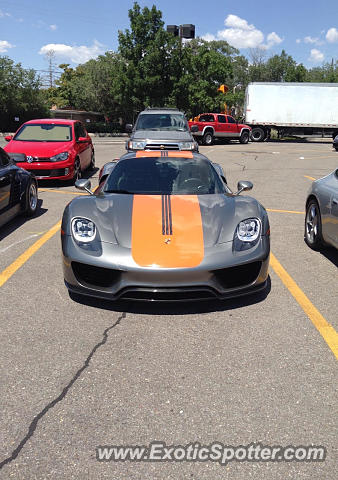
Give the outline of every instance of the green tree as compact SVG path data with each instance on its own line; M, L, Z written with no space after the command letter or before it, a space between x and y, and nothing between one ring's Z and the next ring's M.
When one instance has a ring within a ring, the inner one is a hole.
M41 82L39 77L33 69L24 69L20 63L16 64L5 56L0 58L0 130L5 131L16 129L19 125L14 119L18 117L21 123L30 119L49 116L48 108L45 103L43 95L41 91Z

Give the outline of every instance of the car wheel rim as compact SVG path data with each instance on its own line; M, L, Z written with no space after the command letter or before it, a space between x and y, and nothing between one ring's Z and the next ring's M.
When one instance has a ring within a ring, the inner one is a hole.
M29 205L31 210L35 210L37 205L37 190L35 184L31 184L29 190Z
M80 165L78 162L75 167L75 176L74 174L75 180L77 180L81 178L81 170Z
M312 244L316 242L318 235L318 212L316 206L312 204L308 210L306 224L306 231L307 237L310 243Z

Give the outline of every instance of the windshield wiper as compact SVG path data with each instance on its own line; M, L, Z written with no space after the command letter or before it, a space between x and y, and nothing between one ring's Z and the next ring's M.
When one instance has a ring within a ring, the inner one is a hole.
M127 190L119 189L113 189L111 190L104 190L104 193L112 193L129 194L133 194L135 193Z

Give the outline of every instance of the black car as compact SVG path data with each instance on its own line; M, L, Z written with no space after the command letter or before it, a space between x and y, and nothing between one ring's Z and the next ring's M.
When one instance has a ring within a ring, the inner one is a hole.
M32 216L36 211L38 204L38 193L37 182L33 174L15 165L15 161L0 147L0 226L6 223L16 216L23 213L27 216Z
M337 152L338 150L338 134L333 140L333 146Z

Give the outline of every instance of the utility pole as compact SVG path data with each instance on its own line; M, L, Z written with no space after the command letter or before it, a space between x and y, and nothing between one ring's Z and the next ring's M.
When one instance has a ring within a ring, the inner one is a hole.
M48 67L48 76L49 86L51 89L54 85L53 77L55 66L55 51L51 49L51 50L48 51L45 56L49 64Z

